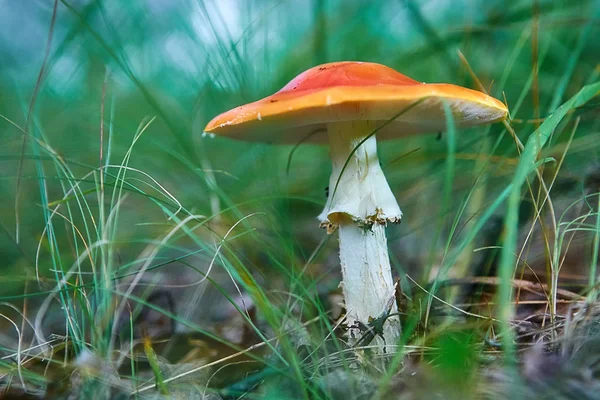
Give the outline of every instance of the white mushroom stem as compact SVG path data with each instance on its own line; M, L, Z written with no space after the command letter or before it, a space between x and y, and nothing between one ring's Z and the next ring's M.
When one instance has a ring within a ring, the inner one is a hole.
M328 124L328 129L332 170L329 186L329 196L325 208L319 217L323 227L327 227L329 234L338 228L340 245L340 257L343 280L342 284L347 314L348 337L350 344L357 344L366 333L365 328L374 320L384 321L382 332L378 331L371 345L378 344L379 352L385 351L385 345L396 344L400 331L399 317L395 316L384 319L387 313L397 313L394 287L388 253L385 229L387 222L400 222L401 212L380 166L377 151L375 134L365 140L374 131L375 125L366 121L332 123ZM370 344L365 340L359 344Z

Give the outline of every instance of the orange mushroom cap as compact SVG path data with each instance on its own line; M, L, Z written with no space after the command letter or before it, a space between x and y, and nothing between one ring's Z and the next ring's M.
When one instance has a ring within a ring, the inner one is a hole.
M387 139L411 134L446 131L445 115L442 102L446 101L452 110L456 127L465 127L499 121L507 116L507 108L500 101L481 92L450 84L430 84L418 82L384 65L367 62L334 62L314 67L300 74L276 93L255 102L240 106L217 116L208 123L205 132L242 140L270 142L296 142L300 140L318 142L327 141L326 124L330 122L361 120L375 121L378 126L386 125L377 132L378 139Z

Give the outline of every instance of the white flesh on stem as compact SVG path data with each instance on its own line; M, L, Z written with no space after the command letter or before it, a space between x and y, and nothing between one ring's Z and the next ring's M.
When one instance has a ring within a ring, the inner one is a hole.
M323 227L327 227L329 234L338 228L340 245L340 257L343 280L342 284L347 312L348 339L351 345L358 343L365 345L370 343L359 342L371 320L380 318L388 313L397 314L394 287L388 253L385 229L387 222L399 222L402 213L379 164L375 134L366 139L373 132L376 125L367 121L334 122L327 125L328 129L332 170L329 186L329 196L325 208L319 217ZM386 319L381 332L377 332L371 345L376 345L376 352L386 352L385 347L396 343L400 332L400 323L397 315ZM357 147L364 139L364 143Z

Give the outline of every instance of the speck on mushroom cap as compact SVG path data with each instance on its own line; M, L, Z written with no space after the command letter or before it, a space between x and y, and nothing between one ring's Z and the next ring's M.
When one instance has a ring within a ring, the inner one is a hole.
M219 135L242 140L253 141L294 143L304 139L314 143L327 141L326 123L331 122L362 120L374 121L379 125L383 125L416 102L422 101L377 132L378 139L388 139L405 135L445 131L445 117L442 101L447 101L453 113L455 123L459 128L498 121L506 118L507 110L503 103L481 92L450 84L429 84L418 82L384 65L366 62L335 62L314 67L300 74L275 94L252 103L240 106L217 116L206 126L205 131Z

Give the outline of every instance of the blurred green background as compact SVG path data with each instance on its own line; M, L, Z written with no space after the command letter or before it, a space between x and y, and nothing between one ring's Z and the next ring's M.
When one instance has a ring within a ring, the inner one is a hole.
M289 174L285 173L291 147L203 138L201 132L208 120L222 111L273 93L301 71L320 63L341 60L364 60L386 64L420 81L452 83L477 88L456 51L460 50L485 88L510 106L517 133L523 142L537 125L526 121L546 115L585 84L597 78L600 49L598 13L600 6L597 1L346 1L324 0L277 1L59 1L55 8L52 1L3 2L0 17L1 56L0 60L1 168L0 252L5 276L29 270L35 265L36 248L44 227L44 203L59 200L70 186L62 172L54 167L49 150L64 160L76 180L99 168L100 146L104 146L104 164L120 164L140 125L155 117L136 143L129 166L140 169L161 184L189 210L209 216L221 209L239 205L243 212L274 211L281 229L291 233L288 223L311 222L323 203L329 165L325 148L302 144L294 154ZM445 143L432 136L380 143L381 160L406 216L402 227L394 230L391 241L435 220L436 199L427 199L439 186L444 173ZM161 221L161 213L144 196L132 195L124 205L118 232L119 251L125 259L136 254L132 241L151 234L154 228L137 223ZM456 202L477 176L473 170L484 136L495 142L503 126L460 132ZM502 159L491 164L489 177L493 197L494 181L508 179L516 153L512 139L505 134L495 151ZM598 156L594 141L566 160L574 174ZM217 193L219 204L211 203L210 193ZM93 176L82 187L95 188ZM103 143L100 137L101 116L104 122ZM419 208L431 208L430 218ZM44 260L48 253L43 248L39 256ZM133 172L130 179L142 179Z

